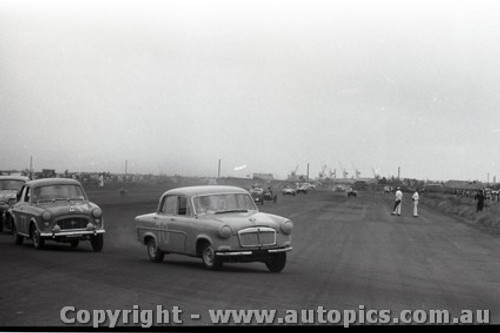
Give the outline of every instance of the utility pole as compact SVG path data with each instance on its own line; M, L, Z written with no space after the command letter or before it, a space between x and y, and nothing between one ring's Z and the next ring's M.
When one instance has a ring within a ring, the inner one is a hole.
M127 194L126 185L127 172L128 162L126 159L124 165L124 170L123 185L120 191L120 194L123 195Z
M218 174L217 178L220 178L221 170L221 159L219 159L218 162Z
M402 167L398 166L398 178L397 178L399 182L400 178L400 174L401 168Z
M34 157L30 156L30 172L29 177L31 181L33 178L33 158Z
M309 163L307 163L307 182L309 182Z

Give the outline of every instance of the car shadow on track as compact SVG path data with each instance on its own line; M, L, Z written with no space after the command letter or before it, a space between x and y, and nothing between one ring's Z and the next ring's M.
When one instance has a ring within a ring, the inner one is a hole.
M31 248L31 249L36 251L57 252L94 252L90 246L87 249L87 246L81 245L75 248L70 246L69 244L61 244L63 243L57 244L58 243L52 244L45 244L43 248L41 249L35 249L32 243L29 239L28 241L26 241L21 245L14 245L21 248Z
M164 265L173 266L175 267L191 269L199 271L209 272L240 273L246 273L250 272L255 273L270 273L266 268L265 264L253 263L248 264L242 263L232 263L224 264L222 268L218 270L211 271L205 268L200 258L198 263L195 258L191 261L174 258L167 258L161 263ZM262 265L262 267L259 266Z

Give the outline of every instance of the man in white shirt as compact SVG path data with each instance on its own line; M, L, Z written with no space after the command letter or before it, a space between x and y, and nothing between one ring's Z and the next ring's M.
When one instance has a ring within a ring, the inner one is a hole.
M401 209L403 194L399 186L397 189L395 195L395 203L394 208L392 212L392 215L396 215L396 213L399 217L401 214Z
M418 217L418 210L417 212L419 197L418 189L417 189L412 196L413 204L413 215L414 217Z

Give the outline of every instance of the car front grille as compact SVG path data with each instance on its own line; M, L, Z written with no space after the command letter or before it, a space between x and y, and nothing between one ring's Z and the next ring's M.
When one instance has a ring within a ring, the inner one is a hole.
M78 217L70 217L59 220L55 223L62 229L60 230L77 229L86 229L87 225L90 221L86 218Z
M276 244L276 232L273 228L265 227L254 227L241 230L238 233L239 240L242 247L253 247L270 246Z

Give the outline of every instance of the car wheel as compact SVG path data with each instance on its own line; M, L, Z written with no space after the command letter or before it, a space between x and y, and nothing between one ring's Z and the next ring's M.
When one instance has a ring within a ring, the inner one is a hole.
M217 270L222 268L222 262L220 258L216 256L215 250L213 246L208 243L203 247L202 252L202 259L204 266L208 269L213 270Z
M24 239L24 237L18 234L14 223L12 220L12 231L14 238L15 244L17 245L21 245L23 243Z
M91 243L92 248L94 252L101 252L103 248L104 243L104 239L103 234L98 234L96 235L91 237L90 241Z
M41 249L44 247L45 241L41 236L40 233L34 224L32 224L30 233L34 248L37 249Z
M149 259L153 262L160 263L163 261L165 255L162 251L158 249L155 239L151 238L147 243L147 247L148 255Z
M70 242L71 249L72 248L77 248L79 244L79 240L74 240Z
M271 255L265 264L269 271L272 272L276 273L281 272L284 268L286 264L286 252L281 252L283 253L279 253Z

